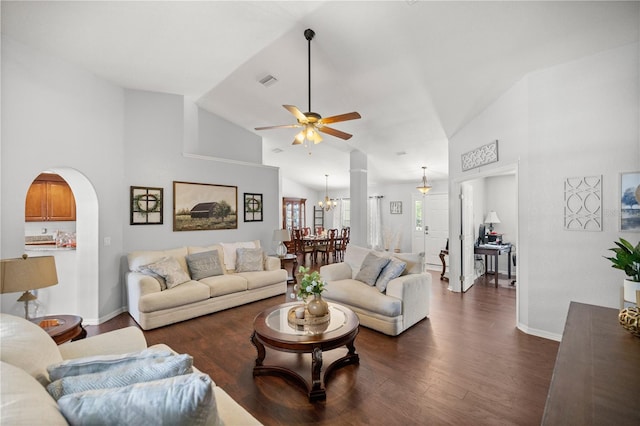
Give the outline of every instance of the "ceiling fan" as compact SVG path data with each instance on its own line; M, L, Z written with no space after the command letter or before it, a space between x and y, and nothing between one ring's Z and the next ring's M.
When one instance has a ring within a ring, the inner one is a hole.
M316 144L321 142L322 138L320 132L346 140L350 139L353 135L327 126L327 124L357 119L361 118L360 114L356 112L347 113L324 118L319 114L315 112L311 112L311 40L315 37L315 32L310 29L306 29L303 34L308 42L308 99L309 103L308 108L309 112L301 112L296 106L290 105L283 105L297 120L298 124L280 125L276 126L258 127L254 130L262 130L282 128L303 128L294 138L293 145L307 144L309 142Z

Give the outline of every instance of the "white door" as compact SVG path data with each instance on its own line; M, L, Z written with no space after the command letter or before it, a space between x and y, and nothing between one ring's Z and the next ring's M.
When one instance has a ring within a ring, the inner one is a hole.
M475 242L473 220L473 186L464 182L461 186L461 224L462 246L462 268L461 275L463 278L461 289L464 293L473 283L475 278L474 261L474 246Z
M439 257L440 251L445 249L449 231L448 226L448 194L435 194L431 195L427 194L424 199L425 233L425 260L429 269L441 270L442 263Z

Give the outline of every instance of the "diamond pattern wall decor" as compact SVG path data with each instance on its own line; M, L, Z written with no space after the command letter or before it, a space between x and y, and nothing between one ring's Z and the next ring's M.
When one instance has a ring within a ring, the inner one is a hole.
M462 163L462 171L468 171L468 170L498 161L498 140L495 141L463 154L461 155Z
M564 184L564 230L592 231L602 231L602 175L598 176L591 176L566 178Z

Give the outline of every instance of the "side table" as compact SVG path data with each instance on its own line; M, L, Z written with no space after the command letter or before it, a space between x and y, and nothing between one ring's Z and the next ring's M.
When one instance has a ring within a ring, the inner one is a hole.
M78 340L85 338L87 334L86 330L82 327L82 317L73 315L53 315L34 318L30 320L44 329L58 345L69 341Z
M287 284L297 284L296 273L298 268L298 264L297 255L288 253L280 258L281 268L287 270L287 274L289 272L286 266L286 263L292 263L292 267L291 274L287 280Z

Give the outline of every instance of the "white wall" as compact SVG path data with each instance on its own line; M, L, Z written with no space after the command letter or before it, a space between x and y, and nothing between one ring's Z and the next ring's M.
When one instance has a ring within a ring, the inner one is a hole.
M237 126L222 118L212 114L204 110L198 109L198 153L204 155L220 158L243 161L258 164L262 164L262 138L255 134Z
M126 121L124 139L126 154L123 160L125 165L125 186L122 192L122 197L128 197L128 186L164 187L164 223L160 225L129 225L129 212L127 208L120 216L123 222L125 240L123 245L124 253L135 250L172 248L184 245L209 245L218 242L229 242L260 239L265 247L269 251L273 230L278 227L278 178L279 172L277 168L244 162L215 159L203 155L199 156L183 155L183 96L133 90L125 90L125 113ZM194 231L173 232L173 181L237 186L238 229L230 230ZM243 192L263 194L263 222L243 222ZM208 131L211 139L205 143L220 144L224 138L215 137L216 130L225 135L235 134L238 145L250 146L252 139L242 140L242 133L226 129L233 124L221 119L216 128ZM208 113L201 110L199 118L207 117ZM254 144L254 150L260 150L259 144ZM199 147L204 142L199 138Z
M238 131L231 123L209 117L180 96L128 90L117 87L75 66L32 49L2 36L2 68L1 227L0 257L19 257L24 251L24 209L27 190L34 178L44 170L65 170L84 176L84 180L65 177L74 191L79 217L85 209L93 211L96 233L83 230L78 217L78 256L91 262L78 261L77 286L69 289L63 281L56 286L41 290L39 296L45 298L48 292L56 292L48 313L73 313L82 315L86 323L97 323L120 312L125 303L123 279L126 252L140 249L156 249L221 242L260 239L264 247L270 249L273 230L279 226L279 169L254 163L255 155L250 153L252 147L261 155L260 141L248 132ZM239 218L237 230L177 232L172 231L173 180L237 186ZM131 185L164 187L164 225L129 225L129 189ZM243 222L243 192L263 193L263 222ZM19 294L2 295L1 310L10 312ZM97 207L85 206L76 188L91 191ZM247 153L240 157L237 151L215 150L215 144L235 143ZM88 245L80 240L90 232L93 256L81 255ZM233 156L230 160L210 159L209 153ZM184 143L191 154L184 156ZM94 275L85 272L89 264ZM195 126L204 123L196 130L190 126ZM213 145L212 152L205 151Z
M638 43L629 45L529 74L459 132L450 138L450 159L451 193L456 193L461 181L503 169L515 168L518 198L518 326L525 331L539 335L559 339L563 328L569 304L572 300L617 308L620 303L620 290L623 274L611 268L603 256L620 234L637 242L637 234L625 234L618 231L618 185L620 172L640 169ZM600 232L563 231L563 180L569 176L603 175L604 230ZM460 163L460 154L497 139L499 143L500 162L462 173ZM460 251L453 245L451 260L452 289L459 289L459 282L455 282ZM459 228L458 201L451 196L450 223L452 229Z
M45 55L2 35L2 102L1 193L0 258L19 257L24 252L24 209L27 190L32 182L42 171L57 168L75 169L89 180L98 195L100 236L111 236L112 246L99 248L99 271L95 279L83 280L83 290L93 295L91 300L80 300L77 293L70 292L65 301L71 309L59 305L49 306L56 312L79 313L88 321L97 321L100 313L118 310L122 304L118 267L122 249L122 222L120 218L129 203L122 195L123 179L123 90L85 71L56 58ZM2 310L8 312L18 295L2 295ZM65 282L60 282L57 286L41 290L40 294L45 298L47 292L65 292ZM79 215L83 206L78 206Z

